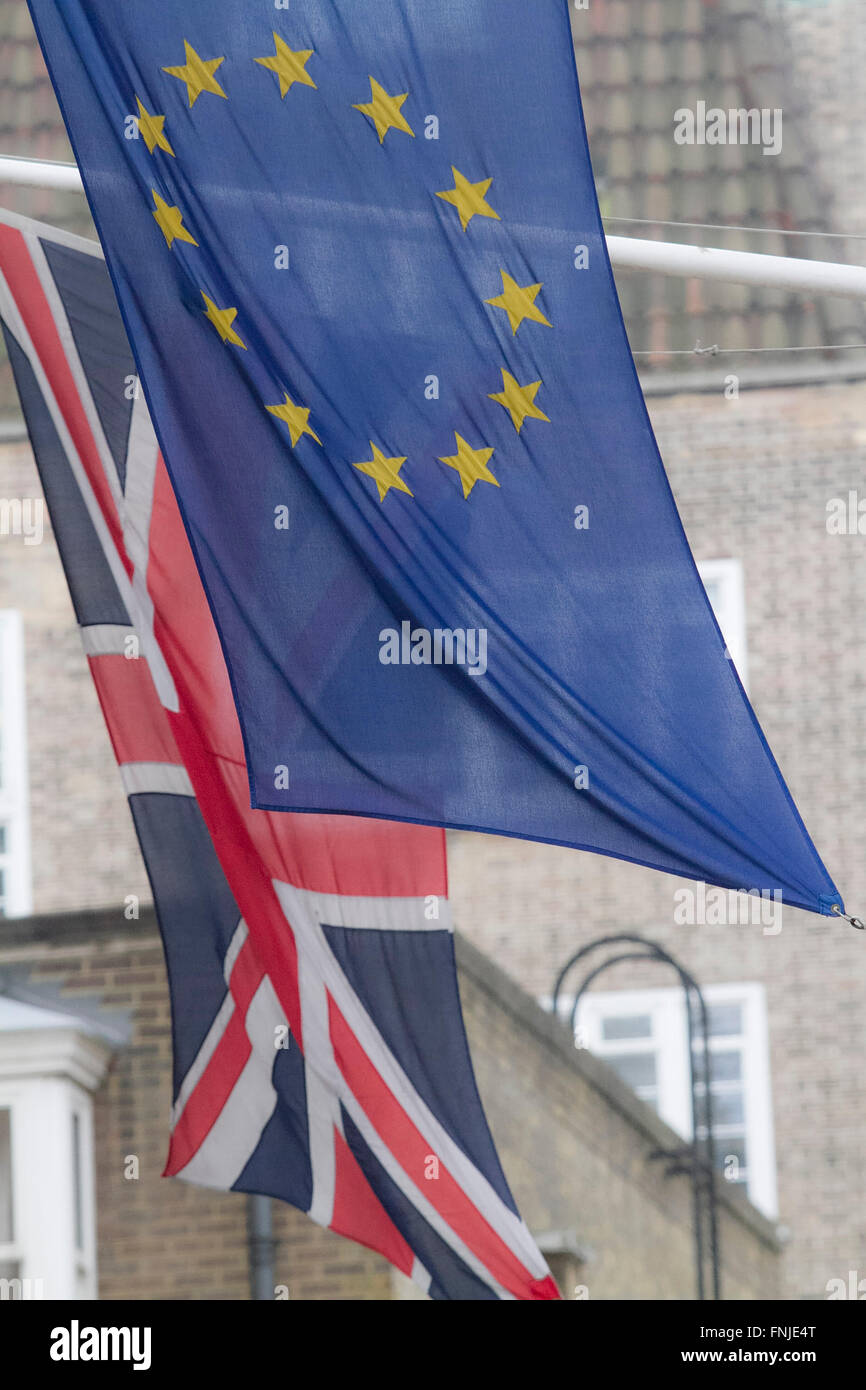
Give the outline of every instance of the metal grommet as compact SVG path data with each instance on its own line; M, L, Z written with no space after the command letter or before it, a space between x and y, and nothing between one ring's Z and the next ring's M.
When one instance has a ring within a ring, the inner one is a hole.
M866 931L866 924L859 918L845 914L837 904L833 904L831 911L845 920L854 928L861 931Z

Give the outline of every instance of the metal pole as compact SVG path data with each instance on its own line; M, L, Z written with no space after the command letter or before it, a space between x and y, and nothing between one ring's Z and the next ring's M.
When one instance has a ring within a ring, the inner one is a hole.
M701 990L697 987L694 991L700 1010L704 1082L705 1118L705 1140L706 1180L708 1185L710 1226L710 1243L713 1256L713 1273L714 1299L718 1301L721 1297L720 1287L721 1275L718 1253L719 1240L717 1204L715 1198L715 1146L711 1084L711 1056L709 1044L709 1018L705 999ZM691 1000L689 1000L690 1030L690 1048L693 1044L691 1034ZM694 1139L697 1146L697 1116L695 1115ZM694 1065L692 1059L694 1095Z
M611 236L606 238L612 266L622 269L635 269L687 278L697 278L862 300L866 300L866 267L634 238ZM80 174L75 164L0 156L0 184L10 183L83 192Z
M12 156L0 156L0 183L17 184L45 188L50 188L83 192L82 180L77 166L73 163L30 159Z
M273 1234L271 1197L254 1194L247 1197L247 1223L249 1262L250 1296L253 1301L272 1301L274 1297L274 1255L276 1243Z
M780 256L620 237L608 237L607 241L611 262L615 267L639 269L689 278L699 278L855 299L866 299L866 267Z
M702 1194L704 1183L701 1148L698 1136L699 1129L694 1050L694 1023L692 1005L692 989L686 984L684 989L687 1021L687 1039L691 1096L693 1161L694 1169L694 1220L696 1229L699 1266L699 1299L704 1300L705 1288L703 1264L703 1217ZM714 1278L714 1299L719 1300L718 1282ZM713 1266L717 1269L717 1260L713 1246ZM708 1194L712 1202L712 1190ZM710 1174L710 1184L714 1180ZM709 1084L707 1078L706 1091Z
M595 939L571 956L559 972L553 989L552 1010L557 1018L559 997L567 975L578 962L601 947L626 944L641 947L639 952L626 951L607 959L585 977L575 995L571 1013L571 1029L574 1033L579 1004L583 995L598 976L609 968L626 960L641 959L655 960L670 965L678 974L684 993L687 1015L687 1031L692 1103L692 1157L691 1170L693 1187L696 1266L699 1301L705 1298L703 1217L701 1195L705 1190L709 1209L710 1247L714 1300L721 1300L721 1271L716 1181L714 1171L714 1147L712 1105L710 1093L710 1060L708 1014L702 991L696 981L673 956L657 943L635 934L623 933ZM694 1047L694 1022L692 1008L692 994L699 1003L703 1045L706 1109L705 1155L701 1155L701 1144L698 1138L698 1121Z

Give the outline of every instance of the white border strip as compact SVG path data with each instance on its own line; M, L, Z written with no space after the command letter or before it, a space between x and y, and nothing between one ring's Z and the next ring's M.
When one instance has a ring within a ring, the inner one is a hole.
M176 795L195 799L195 794L185 767L168 763L139 762L120 764L120 771L122 780L127 796L150 793Z

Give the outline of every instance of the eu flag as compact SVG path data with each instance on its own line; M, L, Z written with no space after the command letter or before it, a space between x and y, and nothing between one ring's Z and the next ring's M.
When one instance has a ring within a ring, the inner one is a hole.
M730 661L695 568L654 441L628 347L602 234L577 85L566 0L310 0L238 6L235 0L30 0L33 15L78 160L163 451L225 652L244 735L253 805L264 809L342 812L490 831L581 847L734 888L776 890L790 903L826 913L841 900L806 832Z

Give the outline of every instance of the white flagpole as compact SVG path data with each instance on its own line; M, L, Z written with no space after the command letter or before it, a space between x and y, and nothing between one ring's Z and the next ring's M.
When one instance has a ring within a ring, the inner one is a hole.
M609 236L607 241L611 262L615 267L646 270L673 275L756 285L763 287L821 294L852 299L866 299L866 267L782 256L702 247L691 245Z
M622 269L634 269L676 276L748 284L805 293L823 294L836 297L866 300L866 267L859 266L626 237L608 236L607 244L612 266ZM0 184L17 184L71 191L83 191L79 172L75 164L0 156Z
M0 183L26 185L30 186L84 192L80 174L76 164L56 161L38 160L12 156L0 156Z

